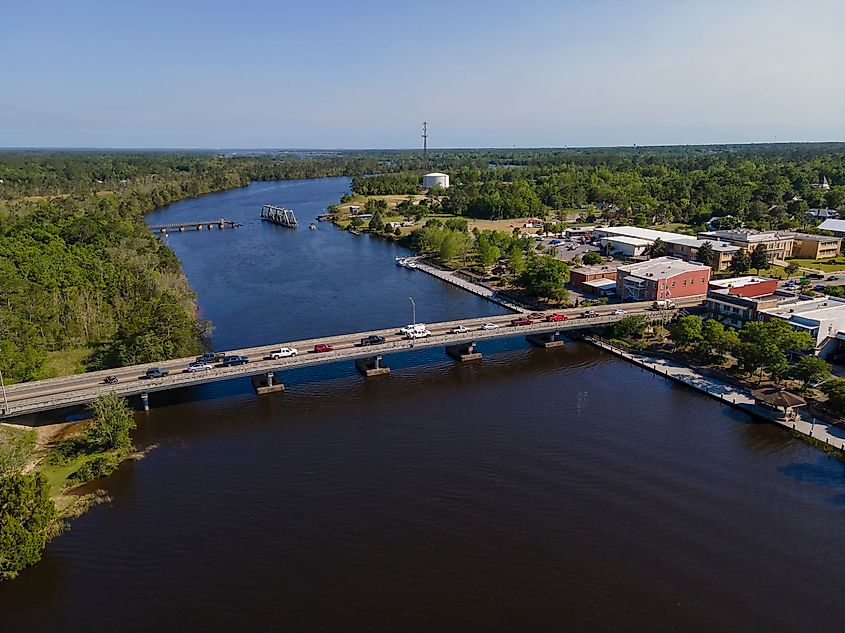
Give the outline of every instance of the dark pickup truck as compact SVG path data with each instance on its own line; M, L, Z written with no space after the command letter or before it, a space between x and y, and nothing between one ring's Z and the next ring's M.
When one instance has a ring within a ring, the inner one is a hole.
M371 335L361 339L360 346L367 346L381 344L385 342L385 337L377 335Z
M146 370L145 374L139 377L141 379L148 379L161 378L165 377L169 375L169 371L158 368L152 368Z
M235 366L245 364L249 362L248 357L243 355L232 355L223 357L221 366L226 367Z
M213 363L222 361L226 355L224 352L207 352L202 355L197 357L195 361L197 363Z

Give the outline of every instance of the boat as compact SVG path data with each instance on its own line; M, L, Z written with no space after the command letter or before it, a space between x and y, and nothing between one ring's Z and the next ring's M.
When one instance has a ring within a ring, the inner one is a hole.
M396 264L400 266L405 267L406 265L406 259L402 257L397 256L395 259Z
M262 206L261 219L284 226L293 228L297 227L297 221L293 210L286 208L267 204Z
M311 230L317 230L317 226L314 222L310 223L309 228Z

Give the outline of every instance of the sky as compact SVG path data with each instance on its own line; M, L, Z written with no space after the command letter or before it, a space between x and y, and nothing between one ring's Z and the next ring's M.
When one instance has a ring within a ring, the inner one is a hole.
M40 0L0 2L0 147L253 148L411 148L420 146L422 121L429 121L429 147L556 147L845 140L845 0L722 0L521 0L430 0L426 2L311 0L143 0Z

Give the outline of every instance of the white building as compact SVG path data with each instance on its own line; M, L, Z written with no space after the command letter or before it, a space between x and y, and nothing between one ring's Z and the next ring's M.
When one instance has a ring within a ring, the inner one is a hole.
M822 230L831 231L835 235L839 237L845 236L845 220L835 219L827 219L818 226L818 229Z
M808 332L815 340L816 353L824 358L837 349L839 339L845 339L845 299L826 296L825 297L782 304L775 307L758 310L759 318L766 320L777 318L785 320L795 329Z
M422 183L424 188L430 188L439 185L444 189L446 189L450 186L449 179L449 175L438 172L433 172L423 176L423 181Z
M627 257L640 257L648 254L649 249L658 238L666 245L666 254L689 261L695 261L699 250L705 241L709 241L714 255L713 268L718 271L727 268L734 253L740 248L716 239L699 239L688 235L631 226L616 226L594 228L594 235L598 237L602 246L606 249L610 249Z

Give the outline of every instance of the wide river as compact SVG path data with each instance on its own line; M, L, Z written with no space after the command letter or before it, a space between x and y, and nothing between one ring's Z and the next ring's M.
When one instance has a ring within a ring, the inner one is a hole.
M137 446L155 448L99 484L113 499L71 522L71 529L49 545L41 562L0 587L0 629L5 632L76 631L752 631L837 632L845 631L845 471L842 464L781 431L579 343L545 353L516 338L483 345L483 361L461 367L436 350L387 357L392 375L365 382L348 363L296 371L284 376L287 393L256 397L247 378L151 398L152 411L138 415ZM222 218L244 222L237 230L176 233L165 238L182 261L205 317L213 320L218 350L409 322L413 296L419 321L498 314L501 309L420 273L394 266L399 247L367 236L355 237L325 224L309 231L310 220L349 188L348 178L266 183L178 203L149 216L150 223ZM296 231L258 221L262 202L294 207L302 223Z

